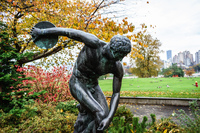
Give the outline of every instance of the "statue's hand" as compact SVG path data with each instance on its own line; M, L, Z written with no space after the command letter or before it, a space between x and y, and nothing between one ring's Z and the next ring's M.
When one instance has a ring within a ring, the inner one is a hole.
M34 42L37 38L38 40L38 37L42 34L41 29L34 27L31 29L30 35L31 34L33 40Z
M102 131L106 129L106 127L107 129L110 123L109 119L107 118L106 118L101 121L97 130L100 131Z

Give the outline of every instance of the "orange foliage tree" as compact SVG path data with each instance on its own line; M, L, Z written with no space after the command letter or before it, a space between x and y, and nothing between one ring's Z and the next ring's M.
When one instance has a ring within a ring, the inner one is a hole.
M68 61L73 60L76 55L73 55L74 51L75 51L81 48L83 44L70 39L66 37L59 37L58 43L52 48L45 50L39 48L32 42L31 37L29 33L32 27L37 23L41 21L49 21L57 27L73 28L78 30L82 30L93 34L97 36L98 38L108 42L111 38L113 36L117 34L126 34L130 40L133 34L127 34L128 33L132 33L134 30L134 26L132 23L128 23L127 18L124 18L122 22L118 23L108 18L102 18L101 15L100 10L107 7L111 4L117 3L113 1L108 2L103 0L94 0L90 2L82 0L19 0L4 0L0 2L0 19L7 23L9 27L8 32L10 36L16 39L14 43L9 45L17 50L18 53L24 54L27 52L32 52L33 57L26 57L19 60L18 61L20 65L37 60L38 59L43 59L40 62L44 63L45 61L47 67L53 65L54 63L61 64ZM59 52L59 56L54 56ZM46 58L50 56L52 58Z
M192 76L193 73L194 75L195 71L193 68L190 68L185 70L185 74L189 76Z

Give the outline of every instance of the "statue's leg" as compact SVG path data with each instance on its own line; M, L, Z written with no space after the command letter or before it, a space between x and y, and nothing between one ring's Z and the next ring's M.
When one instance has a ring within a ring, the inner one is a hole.
M80 123L80 121L84 121L90 123L86 125L88 125L86 129L85 127L85 132L83 133L104 133L102 132L96 131L97 127L96 123L95 125L95 120L93 119L92 121L91 117L92 119L92 115L90 114L88 114L86 113L84 108L79 104L77 107L78 107L80 113L79 116L79 122L78 121L76 127L78 128L82 128L81 127L78 123ZM94 87L94 93L92 93L92 95L94 98L101 106L103 108L106 115L107 116L109 112L109 110L107 102L105 97L102 91L99 86L100 85L98 85ZM82 123L81 125L83 125ZM90 121L92 122L89 122Z
M104 111L106 115L104 116L107 116L109 112L109 110L107 102L104 94L101 89L99 85L98 85L94 87L95 91L92 95L93 95L94 99L100 104Z
M73 79L71 77L70 82L70 89L71 93L76 100L78 100L78 101L81 105L82 106L87 110L92 112L93 113L104 111L100 104L94 99L90 91L86 86L86 85L82 83L79 80ZM75 80L73 84L72 81L72 80Z
M70 89L71 93L76 100L78 100L78 101L82 107L86 110L87 114L88 115L81 115L81 113L79 113L76 124L79 121L80 124L82 121L86 121L89 123L85 123L83 124L88 124L94 120L95 120L95 125L94 127L100 123L102 119L106 117L107 115L107 110L105 113L104 107L100 106L102 105L97 102L101 101L100 100L98 97L99 96L102 97L104 95L102 95L102 91L97 90L96 92L96 89L94 94L91 93L89 88L84 84L78 80L75 76L72 75L69 85L70 85ZM97 92L100 92L101 94L97 94ZM96 96L97 96L94 99L93 95ZM78 125L80 125L79 123Z

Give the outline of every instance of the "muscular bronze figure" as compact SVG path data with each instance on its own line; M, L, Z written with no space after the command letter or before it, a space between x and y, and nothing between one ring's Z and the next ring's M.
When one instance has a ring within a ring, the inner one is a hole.
M67 37L84 43L85 45L80 52L74 67L72 76L69 83L70 89L72 95L80 104L78 105L79 113L74 129L74 133L100 133L107 128L112 120L118 105L120 94L121 85L123 76L123 68L120 62L131 50L131 43L129 39L124 36L117 35L113 37L109 43L102 41L92 34L82 31L73 29L63 28L49 28L45 29L33 28L31 34L34 40L41 36L49 35L62 36L67 36ZM99 76L107 74L107 73L111 73L114 75L113 80L113 93L110 104L110 109L109 109L104 95L98 84L98 80Z

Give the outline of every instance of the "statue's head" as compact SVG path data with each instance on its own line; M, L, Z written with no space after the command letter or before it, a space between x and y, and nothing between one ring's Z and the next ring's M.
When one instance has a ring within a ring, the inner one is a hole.
M124 56L126 56L131 50L131 43L129 39L127 37L119 35L116 35L112 37L109 44L110 46L110 51L112 55L115 60L122 60Z

